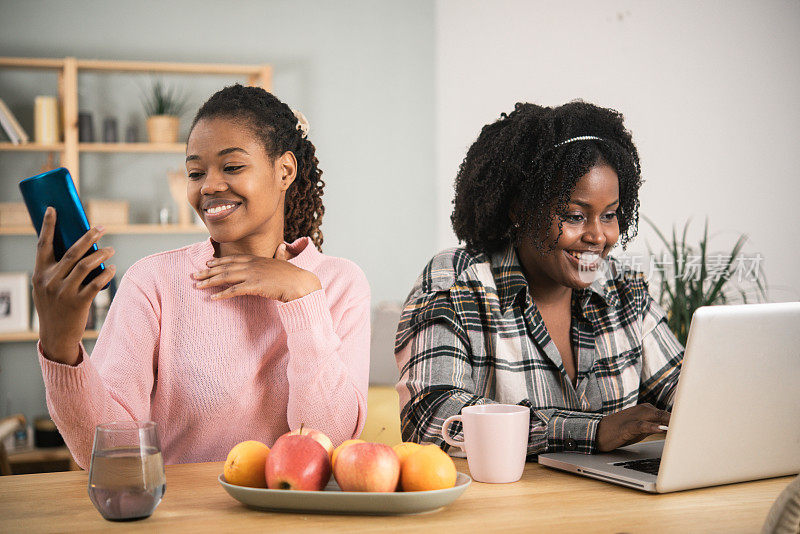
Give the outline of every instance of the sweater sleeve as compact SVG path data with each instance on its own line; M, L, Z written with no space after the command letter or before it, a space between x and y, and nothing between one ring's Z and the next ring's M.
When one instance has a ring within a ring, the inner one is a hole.
M279 315L286 331L289 356L287 371L289 390L287 410L287 421L290 428L298 428L301 424L321 431L328 435L335 445L360 435L366 419L366 404L369 374L370 313L370 290L365 277L360 271L356 281L335 306L344 306L336 325L323 288L300 298L278 306Z
M148 295L125 274L114 299L91 357L81 344L81 360L75 367L48 360L38 344L38 351L46 392L46 400L49 412L79 466L85 469L89 468L96 424L114 421L150 420L150 398L155 376L155 357L159 332L159 320L153 297Z

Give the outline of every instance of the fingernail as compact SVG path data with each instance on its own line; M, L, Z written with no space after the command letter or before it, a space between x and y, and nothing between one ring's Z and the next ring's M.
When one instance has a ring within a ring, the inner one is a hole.
M106 228L102 225L99 225L95 227L98 232L103 232L105 229Z

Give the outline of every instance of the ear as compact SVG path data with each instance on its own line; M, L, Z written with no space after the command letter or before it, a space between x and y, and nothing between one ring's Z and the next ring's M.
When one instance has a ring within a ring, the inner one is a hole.
M296 178L297 168L297 161L293 152L288 151L276 159L275 166L276 176L280 181L280 187L281 191L286 191Z

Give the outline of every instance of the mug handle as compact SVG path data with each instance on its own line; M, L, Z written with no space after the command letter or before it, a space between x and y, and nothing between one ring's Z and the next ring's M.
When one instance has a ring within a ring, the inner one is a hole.
M465 452L464 441L459 441L452 439L449 435L449 429L452 423L456 421L461 421L463 426L462 415L454 415L446 419L442 425L442 436L445 442L450 445L459 448Z

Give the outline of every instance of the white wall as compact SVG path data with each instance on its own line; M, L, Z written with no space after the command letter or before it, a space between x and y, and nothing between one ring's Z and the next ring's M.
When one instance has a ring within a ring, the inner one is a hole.
M453 179L469 145L476 139L481 127L521 101L557 106L576 97L623 112L639 149L646 182L641 191L641 210L665 230L693 216L698 233L707 214L720 252L742 231L751 236L748 252L761 252L773 300L800 299L800 249L798 205L800 174L797 157L800 142L800 3L795 0L745 1L741 0L603 1L542 1L500 0L492 1L436 0L437 185L440 249L456 243L449 221ZM644 239L656 246L654 235L642 224L639 237L630 244L629 253L645 252Z

